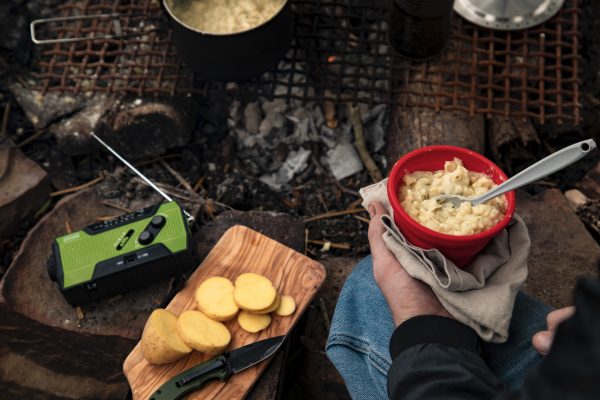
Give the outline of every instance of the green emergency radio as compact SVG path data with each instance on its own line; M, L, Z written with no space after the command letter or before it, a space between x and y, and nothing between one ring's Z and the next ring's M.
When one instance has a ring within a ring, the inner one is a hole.
M193 218L179 205L109 146L93 133L90 134L165 198L167 202L135 211L109 221L104 221L55 239L52 245L52 254L48 263L48 272L51 279L56 281L65 298L73 307L140 288L156 281L184 273L197 266L199 262L192 230Z

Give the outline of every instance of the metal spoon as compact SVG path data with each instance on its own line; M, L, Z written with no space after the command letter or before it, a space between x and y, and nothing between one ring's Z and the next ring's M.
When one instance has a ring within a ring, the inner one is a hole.
M592 138L569 146L552 154L536 163L499 185L482 195L474 197L467 197L451 194L444 194L433 197L432 200L437 200L440 204L447 201L451 202L454 207L459 207L462 202L470 202L473 206L481 204L507 192L524 186L539 180L559 170L564 168L580 159L596 148L596 143Z

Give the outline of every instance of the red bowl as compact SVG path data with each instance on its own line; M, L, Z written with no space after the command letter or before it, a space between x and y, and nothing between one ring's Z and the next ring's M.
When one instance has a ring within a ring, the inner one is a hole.
M513 216L515 208L515 192L511 191L505 194L508 203L506 212L504 217L499 223L485 231L472 235L458 236L445 234L434 231L422 225L408 215L401 205L397 194L405 175L417 171L432 171L443 170L445 161L451 161L456 157L462 160L466 170L487 174L497 185L509 179L505 173L491 161L480 154L464 148L453 146L439 145L424 147L407 153L396 162L392 169L388 180L387 189L388 198L394 213L394 220L397 226L405 237L411 244L426 249L436 248L459 267L464 267L473 259L476 254L484 248L491 239L507 226Z

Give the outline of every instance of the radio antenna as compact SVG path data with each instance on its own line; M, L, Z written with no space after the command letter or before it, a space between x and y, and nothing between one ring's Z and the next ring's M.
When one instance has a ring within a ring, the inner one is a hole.
M91 136L94 138L103 146L108 150L129 168L135 173L145 182L150 186L169 202L173 201L173 199L163 191L130 163L112 148L96 135L92 132L90 132ZM188 219L191 223L194 219L186 210L183 210Z

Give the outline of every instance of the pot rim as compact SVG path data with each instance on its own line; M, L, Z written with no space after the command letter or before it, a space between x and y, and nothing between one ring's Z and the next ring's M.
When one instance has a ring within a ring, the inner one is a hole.
M262 22L258 25L252 27L242 31L231 33L214 33L206 31L201 30L193 27L181 21L175 14L171 9L167 3L168 0L161 0L164 8L171 18L181 26L187 29L198 33L204 35L220 37L229 37L246 33L252 31L261 27L265 25L271 21L279 15L280 15L285 6L289 3L289 0L282 0L280 8L278 9L272 17Z

